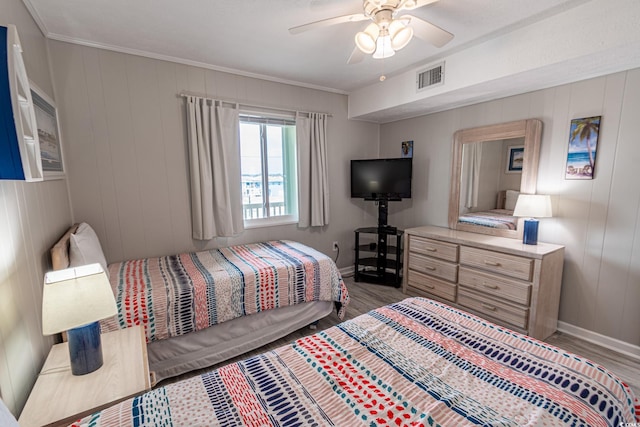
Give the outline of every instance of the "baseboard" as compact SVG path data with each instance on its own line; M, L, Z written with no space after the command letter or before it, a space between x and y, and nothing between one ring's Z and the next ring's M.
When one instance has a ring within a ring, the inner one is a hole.
M558 323L558 331L601 346L636 359L640 360L640 346L638 346L588 330L560 321Z

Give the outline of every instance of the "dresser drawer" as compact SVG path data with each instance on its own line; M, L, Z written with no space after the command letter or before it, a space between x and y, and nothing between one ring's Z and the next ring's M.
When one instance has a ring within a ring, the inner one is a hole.
M448 301L454 302L456 298L456 285L435 278L409 269L407 284L410 290L417 290L429 294L437 296Z
M423 273L453 282L457 282L458 265L437 259L420 255L410 251L409 256L409 269L422 273Z
M532 280L533 263L532 259L475 248L465 246L461 246L460 251L460 263L466 265L491 271L528 281Z
M491 317L498 321L521 328L526 331L528 325L529 309L512 305L494 300L490 298L473 292L465 288L461 287L458 291L458 302L461 306L469 308L477 312Z
M410 236L410 251L441 259L453 262L458 262L458 245L454 244L437 241L418 236Z
M458 281L460 285L474 289L477 291L488 294L493 297L501 298L516 303L528 306L530 301L531 284L522 282L503 276L484 272L466 267L461 266L459 269L459 277Z

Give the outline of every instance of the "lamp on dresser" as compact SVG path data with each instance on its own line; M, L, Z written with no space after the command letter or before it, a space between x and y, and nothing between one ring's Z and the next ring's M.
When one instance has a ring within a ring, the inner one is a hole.
M82 375L90 373L100 368L103 363L99 320L115 315L118 311L110 284L105 272L100 264L91 264L83 266L50 272L45 274L43 294L43 335L50 335L67 331L71 370L73 375Z
M520 194L516 203L513 215L519 217L527 217L524 222L523 244L537 245L538 226L540 222L535 218L551 217L552 213L551 200L549 195Z

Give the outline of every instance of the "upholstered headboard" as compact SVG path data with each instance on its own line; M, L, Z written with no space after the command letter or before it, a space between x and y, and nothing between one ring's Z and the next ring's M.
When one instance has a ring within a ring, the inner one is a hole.
M59 270L68 268L70 263L69 255L70 241L70 237L78 228L79 224L73 224L65 233L56 243L50 250L51 257L53 270Z

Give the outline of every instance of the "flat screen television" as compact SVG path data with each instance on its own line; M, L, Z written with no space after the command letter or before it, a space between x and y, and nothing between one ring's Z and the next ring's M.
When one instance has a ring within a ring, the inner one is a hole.
M391 159L379 159L351 160L351 198L362 198L366 200L388 200L395 201L411 197L412 158L395 158Z

